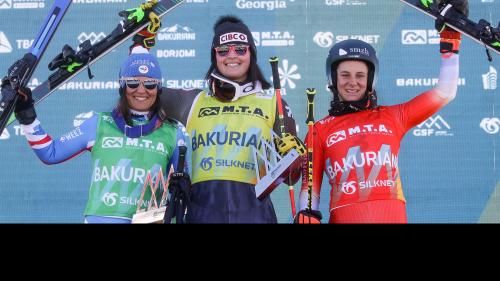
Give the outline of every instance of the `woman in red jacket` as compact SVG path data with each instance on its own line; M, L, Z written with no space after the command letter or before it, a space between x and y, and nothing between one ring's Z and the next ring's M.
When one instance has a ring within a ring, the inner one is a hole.
M327 176L331 186L330 199L330 223L407 223L407 214L398 165L398 157L401 141L406 132L427 119L437 112L455 97L458 83L460 34L452 29L444 26L440 31L441 40L440 49L442 58L439 82L435 88L421 94L406 103L390 106L378 106L375 86L377 78L378 60L375 51L371 45L359 40L346 40L333 46L326 61L326 70L333 98L328 116L314 124L314 136L312 210L307 209L309 199L307 181L304 182L300 196L300 205L299 222L321 221L321 217L318 208L320 191L324 172ZM454 8L465 15L468 11L467 4Z

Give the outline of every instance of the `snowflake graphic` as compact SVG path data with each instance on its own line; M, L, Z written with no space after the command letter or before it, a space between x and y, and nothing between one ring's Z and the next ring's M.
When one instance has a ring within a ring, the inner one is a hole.
M288 85L290 89L295 89L296 87L294 80L300 80L302 76L298 73L294 73L298 70L298 66L294 64L289 67L289 61L285 58L283 61L282 67L279 67L278 71L279 71L281 85L283 89L284 88Z

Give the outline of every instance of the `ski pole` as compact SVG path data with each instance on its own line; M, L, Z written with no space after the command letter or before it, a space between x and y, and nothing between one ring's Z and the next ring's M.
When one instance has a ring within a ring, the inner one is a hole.
M279 57L271 57L269 60L271 66L273 78L273 85L276 97L277 97L278 109L278 120L280 128L281 136L284 137L286 132L285 130L284 117L281 93L281 86L279 73L278 68ZM289 194L291 206L292 218L295 218L296 212L295 200L294 189L293 185L289 185Z
M313 154L314 144L313 146L314 139L313 134L314 136L314 98L316 94L316 90L313 88L308 88L306 91L308 102L308 111L306 123L307 123L308 129L307 149L308 153L308 209L312 211L312 201L313 179Z

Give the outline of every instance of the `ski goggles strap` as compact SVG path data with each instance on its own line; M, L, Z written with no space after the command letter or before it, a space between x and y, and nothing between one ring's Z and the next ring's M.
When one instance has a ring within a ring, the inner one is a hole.
M230 94L234 97L230 101L235 101L242 97L258 93L262 93L263 91L261 83L259 81L243 83L242 84L238 83L226 78L215 70L210 75L217 80L230 84L233 87L228 87L233 93ZM213 93L216 94L216 90L212 89Z

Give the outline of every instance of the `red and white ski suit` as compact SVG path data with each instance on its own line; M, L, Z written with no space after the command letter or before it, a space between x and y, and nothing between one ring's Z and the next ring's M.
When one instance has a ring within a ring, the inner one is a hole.
M374 109L344 115L336 117L328 116L314 124L312 209L317 210L323 175L327 175L331 187L330 198L330 223L407 223L405 203L398 164L398 158L401 140L410 129L429 118L455 97L457 89L458 73L458 55L443 56L439 81L436 88L426 92L405 103L392 106L381 106ZM304 176L300 197L300 209L306 209L308 202L307 176ZM305 165L303 175L307 175L307 164Z

